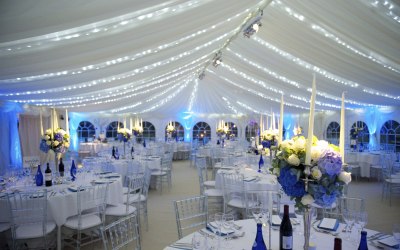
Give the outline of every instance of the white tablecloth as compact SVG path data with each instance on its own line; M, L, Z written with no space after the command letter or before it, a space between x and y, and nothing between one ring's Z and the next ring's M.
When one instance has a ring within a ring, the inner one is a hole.
M242 227L240 231L245 233L243 237L238 237L229 241L230 249L235 250L251 249L256 236L257 228L255 221L252 219L247 220L235 221L236 224ZM335 236L320 232L314 232L316 238L309 241L313 242L318 250L333 249ZM341 232L344 227L342 223L338 229L340 233L337 237L342 238L342 249L358 249L359 240L358 235L353 235L354 242L346 240L346 234ZM298 225L294 227L293 240L294 249L303 249L304 240L304 236L297 234L297 230L303 230L303 225ZM271 249L279 249L279 230L271 230ZM269 238L268 227L263 227L263 234L264 242L269 250ZM194 234L189 234L176 242L185 243L190 243ZM369 250L376 250L380 248L373 246L368 240L368 246ZM366 229L369 236L377 232L375 231ZM176 248L168 246L163 249L166 250L176 250ZM222 244L227 244L223 240ZM298 220L302 222L302 219Z
M82 151L86 151L90 152L91 155L95 155L99 152L101 151L110 149L110 155L111 153L112 144L104 143L80 143L79 146L79 150Z
M251 177L257 177L257 180L251 181L245 181L245 188L248 190L274 190L278 191L279 189L279 183L278 183L275 175L271 175L267 174L259 173L255 170L251 168L241 168L240 173L241 174L243 174L244 178ZM223 189L222 184L223 186L222 179L222 174L225 173L235 173L235 170L231 170L221 169L222 170L218 170L216 176L215 181L215 185L217 189Z
M371 177L370 174L370 166L373 165L380 165L381 155L379 152L346 152L345 157L345 162L351 164L356 164L361 167L360 168L360 176L363 177ZM372 176L375 177L377 176Z

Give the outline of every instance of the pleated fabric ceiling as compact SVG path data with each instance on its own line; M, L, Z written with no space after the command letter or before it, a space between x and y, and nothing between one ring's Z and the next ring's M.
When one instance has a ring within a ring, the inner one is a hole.
M317 110L339 110L341 93L346 90L346 107L350 109L386 106L400 106L400 7L398 1L362 0L321 1L317 0L299 1L282 0L246 1L213 0L165 1L158 0L68 1L36 0L32 1L2 1L0 11L0 100L18 102L33 105L63 108L76 112L89 112L149 114L170 114L186 112L199 115L208 114L243 114L264 112L272 108L278 110L280 98L284 94L286 112L306 112L308 108L312 79L315 73L317 85ZM248 37L242 34L257 21L261 22L258 32ZM212 66L218 56L221 62L217 67Z

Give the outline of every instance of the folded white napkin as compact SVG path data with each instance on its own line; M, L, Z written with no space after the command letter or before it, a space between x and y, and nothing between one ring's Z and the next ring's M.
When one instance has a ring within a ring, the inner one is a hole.
M272 215L271 219L272 225L273 226L280 226L282 220L281 219L279 215Z
M318 228L324 229L327 230L332 230L336 231L337 228L339 224L337 219L327 218L323 218L318 226Z

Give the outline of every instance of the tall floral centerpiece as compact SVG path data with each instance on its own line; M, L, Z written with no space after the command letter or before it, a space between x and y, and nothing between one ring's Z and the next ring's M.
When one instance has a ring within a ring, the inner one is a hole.
M274 129L269 129L264 131L263 131L260 136L261 138L261 143L265 153L270 155L270 161L272 161L272 155L271 148L276 147L278 142L279 135L278 134L278 130Z
M319 140L313 136L311 151L311 165L305 165L307 139L302 136L297 136L291 139L283 141L279 146L275 157L272 162L272 173L278 176L278 181L281 185L285 193L295 201L295 206L299 209L305 211L305 217L309 213L310 205L314 203L322 207L331 207L336 201L336 199L342 195L343 187L351 181L351 174L344 171L342 167L342 162L338 147L323 140ZM310 223L310 218L305 218L305 238L308 245L310 225L306 222Z
M168 140L170 140L171 139L173 134L175 131L175 127L172 122L169 122L167 127L166 129Z
M126 153L126 149L125 148L127 141L128 143L132 136L132 133L130 129L124 128L120 128L117 130L118 136L119 141L124 143L124 153L123 158L125 158Z
M66 129L58 128L58 122L56 112L54 108L50 111L50 119L51 127L44 131L43 130L42 110L40 110L40 128L41 140L39 148L43 152L47 154L47 159L49 162L53 152L54 154L55 166L55 170L58 171L58 163L63 154L67 151L70 145L69 127L68 118L68 112L69 111L65 110L65 118L66 124L65 122Z
M218 140L217 144L221 144L223 148L224 145L224 141L223 140L225 139L229 132L229 127L224 124L226 123L222 120L220 120L217 125L216 132L217 135L219 139Z
M58 154L62 154L66 152L70 145L69 138L70 138L66 131L60 128L58 128L54 130L52 129L47 129L42 137L40 145L40 150L43 152L48 153L51 149L54 153Z
M58 128L54 130L50 128L46 130L42 137L40 144L40 150L45 153L46 153L49 161L51 154L49 154L51 151L54 152L55 168L56 172L58 169L58 163L63 154L66 152L70 145L70 138L68 134L64 129Z

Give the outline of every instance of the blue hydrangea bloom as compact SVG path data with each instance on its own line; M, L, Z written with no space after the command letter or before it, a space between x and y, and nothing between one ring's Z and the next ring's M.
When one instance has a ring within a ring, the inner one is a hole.
M341 156L335 151L330 149L325 151L321 157L318 162L318 165L322 172L327 174L330 176L339 175L341 171L342 167L342 163Z
M293 173L292 172L290 167L283 167L285 168L281 168L280 175L278 178L278 181L281 185L285 193L289 196L296 197L300 197L304 196L306 192L305 191L304 182L301 180L297 180L297 176Z

